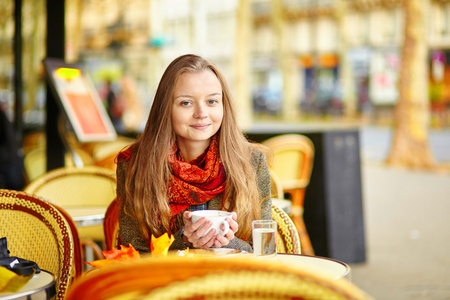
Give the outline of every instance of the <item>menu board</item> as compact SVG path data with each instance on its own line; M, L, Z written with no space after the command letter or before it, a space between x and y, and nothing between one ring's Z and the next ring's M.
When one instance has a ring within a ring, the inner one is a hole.
M78 64L66 64L62 59L46 58L44 64L52 91L57 99L60 103L79 141L82 142L114 140L117 135L113 125L99 96L97 91L88 76Z

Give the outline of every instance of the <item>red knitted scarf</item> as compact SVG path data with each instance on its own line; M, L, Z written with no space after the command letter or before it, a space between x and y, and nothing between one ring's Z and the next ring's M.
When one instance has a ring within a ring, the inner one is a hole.
M181 152L175 143L169 154L169 161L171 165L172 175L168 185L168 198L172 218L191 205L202 204L213 198L225 190L226 175L219 154L217 138L214 136L211 141L209 148L201 155L196 159L190 162L185 162L182 157ZM133 153L133 149L131 147L119 153L117 162L129 161Z
M169 156L169 160L172 168L172 175L168 189L169 202L172 212L172 216L177 214L191 205L195 205L202 204L213 198L225 190L225 185L226 175L219 155L217 139L214 136L208 149L200 156L196 159L190 162L185 162L176 144L174 146Z

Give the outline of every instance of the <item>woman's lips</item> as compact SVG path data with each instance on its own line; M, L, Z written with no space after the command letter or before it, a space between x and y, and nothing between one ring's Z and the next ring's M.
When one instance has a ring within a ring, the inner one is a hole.
M196 125L191 125L192 128L199 130L203 130L209 127L211 125L207 124L200 124Z

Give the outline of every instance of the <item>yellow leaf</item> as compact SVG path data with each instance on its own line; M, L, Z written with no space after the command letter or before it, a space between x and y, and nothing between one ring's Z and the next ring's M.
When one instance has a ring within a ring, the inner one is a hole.
M34 275L26 276L19 275L12 271L4 267L0 267L0 292L16 292L22 288L33 276Z
M151 254L156 256L158 255L163 256L167 256L168 251L170 246L173 242L174 240L174 236L169 237L168 233L166 233L157 238L152 235L150 249L151 247Z

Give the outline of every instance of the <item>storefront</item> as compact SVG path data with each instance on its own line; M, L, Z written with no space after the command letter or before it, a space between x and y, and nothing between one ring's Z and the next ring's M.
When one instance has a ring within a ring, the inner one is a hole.
M341 91L338 80L338 72L339 60L337 55L332 53L328 54L322 54L317 56L309 55L300 56L301 63L304 69L303 87L304 92L301 99L301 108L304 112L316 114L323 114L336 112L342 110L342 98Z

